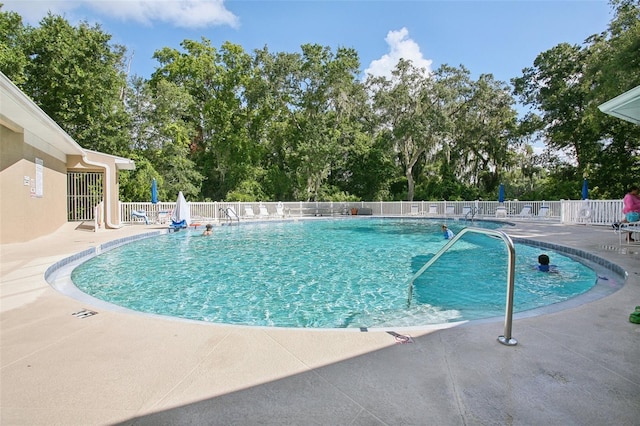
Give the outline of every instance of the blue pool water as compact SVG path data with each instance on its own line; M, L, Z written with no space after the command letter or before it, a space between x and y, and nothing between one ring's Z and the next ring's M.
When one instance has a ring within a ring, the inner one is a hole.
M441 222L422 219L382 219L372 218L284 222L216 227L212 237L202 237L200 231L182 231L137 241L98 255L73 270L72 281L85 293L117 305L144 312L219 323L287 327L313 327L317 328L415 326L491 317L504 315L506 292L507 250L501 240L478 234L467 234L436 262L416 282L411 306L407 308L408 282L415 272L446 243L440 231ZM593 270L561 254L516 243L516 262L514 311L518 312L566 300L589 290L596 282L597 276ZM550 254L552 264L557 265L559 273L551 274L534 270L538 254L543 252ZM449 228L458 233L465 222L449 222ZM497 228L498 224L487 222L483 226Z

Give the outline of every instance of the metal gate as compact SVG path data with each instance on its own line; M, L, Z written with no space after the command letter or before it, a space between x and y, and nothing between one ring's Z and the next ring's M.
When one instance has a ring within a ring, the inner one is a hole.
M97 172L67 172L67 201L68 221L77 221L94 220L94 207L103 200L103 173Z

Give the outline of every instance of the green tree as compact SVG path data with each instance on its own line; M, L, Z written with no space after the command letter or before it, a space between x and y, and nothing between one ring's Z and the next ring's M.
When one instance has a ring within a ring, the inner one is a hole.
M193 99L186 89L168 81L161 80L154 86L153 104L154 108L150 118L151 125L148 131L150 138L147 144L147 155L162 178L160 189L172 199L176 197L179 191L191 199L201 199L201 187L204 176L200 173L191 157L196 130L192 121L188 119L194 103Z
M126 81L123 71L122 61L125 47L109 45L111 37L98 26L91 27L85 22L74 28L62 17L49 14L40 22L40 26L29 30L25 36L25 53L29 60L25 67L25 80L21 87L41 108L83 147L117 155L127 155L129 151L128 129L129 125L123 102Z
M409 201L413 200L415 187L414 174L414 168L420 159L434 150L438 136L435 134L443 130L442 112L438 107L438 98L434 88L434 81L424 69L415 66L409 61L401 59L392 73L392 78L380 77L370 77L367 83L372 93L374 110L380 120L378 130L381 134L382 139L388 141L398 155L399 161L403 169L407 184L407 197Z
M599 188L598 195L608 198L619 198L626 192L628 187L637 183L637 178L640 174L640 126L604 114L598 110L597 106L640 84L640 1L616 0L611 2L616 14L606 31L589 39L590 44L588 48L590 59L587 65L586 75L592 81L590 94L591 100L584 121L596 130L601 139L600 152L588 171L595 187Z
M492 75L483 74L476 82L468 81L468 90L462 91L467 95L459 102L460 111L457 115L454 127L454 152L457 153L454 173L456 180L464 184L478 187L480 193L496 193L503 173L511 168L514 164L515 148L519 143L517 128L516 112L513 106L514 102L507 84L495 80Z
M0 2L0 71L4 74L17 85L21 85L25 82L26 78L24 70L28 61L27 55L23 48L25 41L25 34L28 30L23 25L21 16L14 12L4 12L1 10L3 6Z
M515 79L515 93L528 103L533 105L542 112L541 121L546 144L549 149L562 151L567 157L575 161L579 170L583 168L593 160L598 150L598 135L592 132L592 127L584 125L583 120L588 103L590 83L584 79L588 52L579 46L563 43L539 55L534 62L534 67L525 69L523 77Z
M153 178L157 179L159 198L163 200L174 200L180 190L185 196L191 199L201 199L201 186L204 178L191 156L196 131L193 121L189 119L194 103L192 96L185 89L165 80L158 80L154 87L139 77L133 77L128 91L127 104L132 124L131 142L144 168L136 167L136 171L131 172L130 182L148 182L143 186L149 186ZM149 192L144 190L141 194L145 195ZM129 193L135 192L129 188Z
M203 172L206 178L203 188L203 195L208 198L217 199L225 198L226 194L251 176L253 172L256 155L254 142L248 136L248 118L244 93L251 66L251 59L240 46L225 42L219 51L212 46L209 40L204 39L200 42L186 40L181 43L184 52L167 48L157 51L154 56L162 64L152 77L152 85L164 79L184 88L194 100L188 117L195 129L194 138L191 142L192 156Z
M640 131L637 127L605 115L598 110L598 105L640 84L640 2L628 0L615 0L611 2L616 13L606 32L589 37L582 46L563 43L537 56L533 66L525 69L522 77L513 79L515 93L523 102L534 109L534 113L527 117L530 133L540 131L544 141L550 151L548 157L555 161L547 166L551 175L546 185L553 185L553 193L560 198L574 198L578 197L582 178L588 176L594 187L605 188L599 192L601 196L622 196L625 186L632 183L640 170L638 135ZM557 164L558 158L563 156L565 160ZM567 180L571 185L564 185Z
M329 47L308 44L301 46L302 53L299 58L292 80L291 91L291 104L289 123L293 128L290 133L293 137L289 141L289 160L291 169L295 177L291 180L295 183L294 195L297 199L318 200L321 192L326 194L332 192L322 188L332 174L335 166L342 163L344 150L352 142L353 130L349 125L353 117L351 106L348 96L356 83L359 66L358 54L352 49L338 48L334 54Z
M252 70L245 93L250 117L249 134L259 148L260 158L259 162L264 172L260 185L264 199L283 200L293 200L294 184L295 176L290 167L288 159L291 152L290 143L295 133L295 129L291 122L291 112L293 108L293 87L294 76L299 66L299 55L294 53L270 53L267 47L254 51ZM252 190L250 194L255 195L256 191Z
M164 187L162 179L148 159L140 155L144 151L138 151L131 154L130 158L135 161L136 169L132 171L125 170L120 172L119 175L120 200L124 202L135 202L150 201L152 180L155 178L157 181L159 194L158 195L159 201L174 201L168 199L166 193L163 189Z

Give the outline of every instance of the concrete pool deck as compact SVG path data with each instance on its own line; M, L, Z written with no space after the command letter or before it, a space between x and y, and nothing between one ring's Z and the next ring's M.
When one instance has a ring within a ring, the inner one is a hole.
M527 221L504 230L511 235L578 248L620 265L629 274L624 287L609 296L562 311L513 320L513 333L517 346L503 346L495 339L503 333L503 321L484 321L400 332L411 336L413 343L398 344L390 331L299 330L237 327L165 319L92 307L55 291L43 278L47 268L61 259L109 241L156 229L153 225L128 226L118 230L91 232L75 229L76 224L67 224L54 234L30 242L0 246L0 425L255 425L540 425L637 425L640 418L640 324L629 323L628 316L640 302L640 246L618 247L618 236L605 227L573 226ZM98 312L91 316L72 315L85 309Z

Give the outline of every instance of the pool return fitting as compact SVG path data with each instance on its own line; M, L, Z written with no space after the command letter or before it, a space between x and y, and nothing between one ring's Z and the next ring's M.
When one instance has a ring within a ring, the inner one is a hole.
M518 341L511 336L512 330L513 304L514 290L515 260L515 247L511 238L504 232L495 230L471 227L465 227L446 244L409 280L407 307L410 307L413 296L413 289L415 280L425 272L432 264L464 235L469 232L482 234L501 238L506 244L508 251L507 286L507 290L504 331L504 335L499 336L497 340L501 343L508 346L515 346Z

